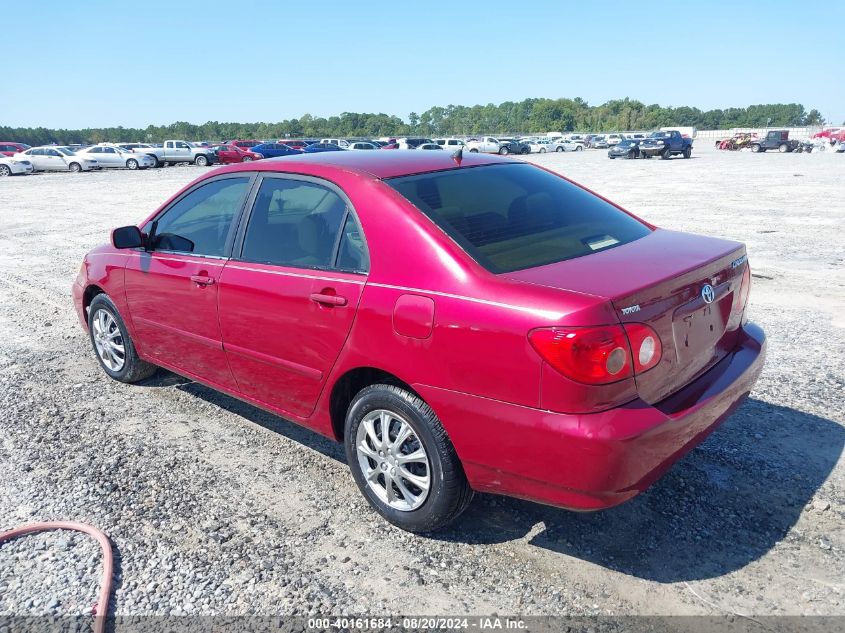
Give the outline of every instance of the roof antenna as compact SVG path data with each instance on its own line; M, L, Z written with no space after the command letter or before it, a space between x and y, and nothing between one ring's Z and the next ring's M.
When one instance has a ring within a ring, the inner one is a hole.
M463 155L463 147L459 147L456 151L452 153L451 158L454 160L458 167L460 168Z

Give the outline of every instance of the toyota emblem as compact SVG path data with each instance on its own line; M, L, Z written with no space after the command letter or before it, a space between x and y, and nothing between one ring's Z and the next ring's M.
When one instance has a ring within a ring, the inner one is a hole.
M711 284L705 284L702 288L701 292L701 296L705 303L709 304L712 303L715 297L715 291Z

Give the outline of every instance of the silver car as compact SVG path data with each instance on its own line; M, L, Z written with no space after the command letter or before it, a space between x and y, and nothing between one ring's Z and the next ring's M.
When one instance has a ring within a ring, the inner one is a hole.
M156 160L150 156L145 154L134 153L117 146L107 145L97 145L77 151L77 155L95 160L103 168L126 168L131 170L140 169L144 169L156 166Z
M14 155L15 160L26 160L31 162L35 171L63 171L80 172L101 169L97 161L84 156L79 156L70 148L58 146L43 146L29 149Z

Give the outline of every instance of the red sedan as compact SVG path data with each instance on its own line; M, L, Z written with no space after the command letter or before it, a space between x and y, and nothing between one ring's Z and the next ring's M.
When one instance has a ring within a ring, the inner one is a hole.
M261 154L235 145L226 144L228 145L216 145L211 148L217 153L218 162L225 164L248 162L263 159L265 157Z
M0 155L10 157L28 150L31 146L21 143L5 141L0 141Z
M113 230L111 242L88 253L73 287L74 303L103 371L116 380L135 383L163 367L254 404L344 443L351 471L366 500L391 523L414 532L442 527L466 509L474 490L509 495L580 510L608 508L636 496L717 427L746 397L761 371L766 348L763 331L745 320L751 272L741 243L656 228L561 176L513 159L474 153L455 160L446 152L328 152L221 168L194 181L137 225Z

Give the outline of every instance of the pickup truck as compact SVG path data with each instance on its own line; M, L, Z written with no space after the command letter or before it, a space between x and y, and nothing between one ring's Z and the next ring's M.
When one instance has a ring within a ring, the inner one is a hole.
M675 155L683 155L684 158L690 158L692 149L692 139L681 135L680 131L674 130L667 131L656 131L640 141L639 148L640 155L644 158L650 158L658 155L664 159L668 159Z
M794 151L799 144L797 140L790 140L788 131L775 131L769 130L765 137L756 139L751 142L750 147L752 152L762 152L775 149L782 153Z
M207 147L196 147L183 140L166 140L162 147L146 146L133 148L132 152L147 154L156 160L156 167L180 163L193 163L199 166L208 166L218 161L215 152Z
M484 137L480 139L469 139L465 144L465 148L472 153L492 153L496 154L501 153L501 149L502 145L498 139L491 137Z

